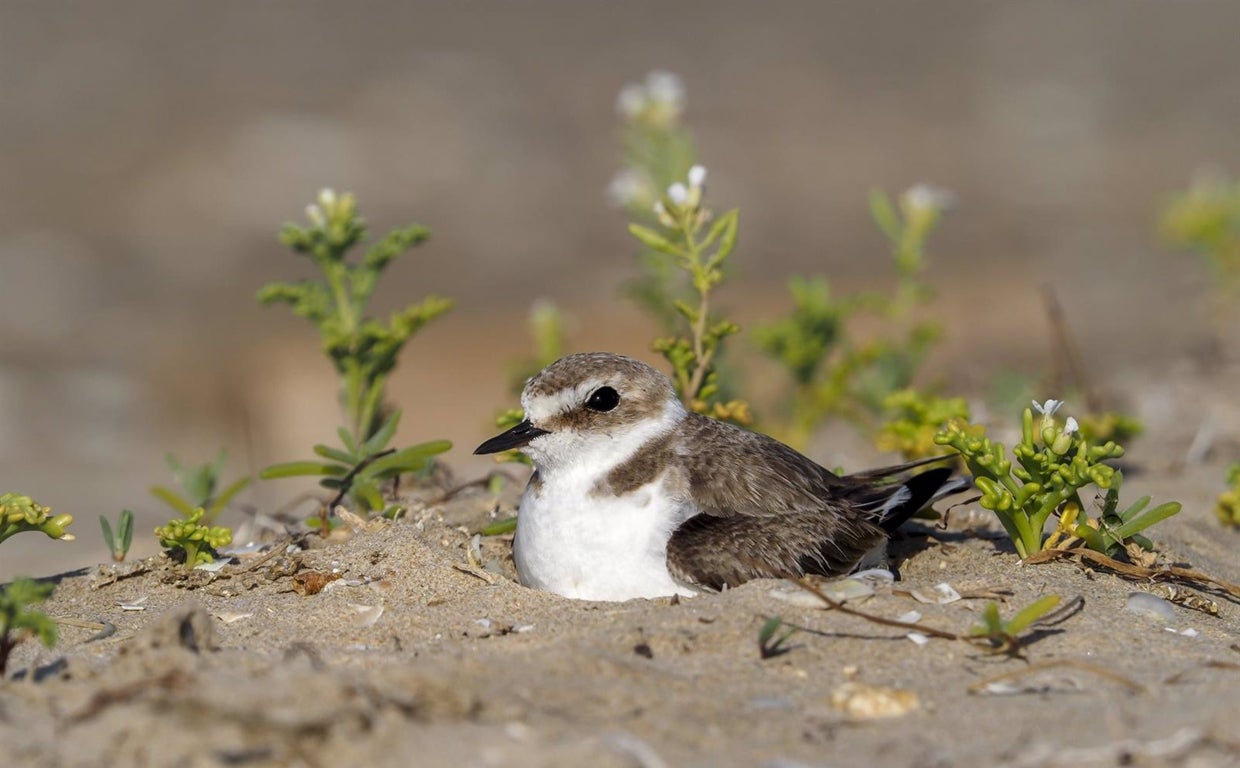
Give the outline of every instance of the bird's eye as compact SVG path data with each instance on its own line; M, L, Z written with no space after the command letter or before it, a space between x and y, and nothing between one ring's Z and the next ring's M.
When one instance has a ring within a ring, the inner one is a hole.
M619 393L613 388L606 385L595 390L589 397L585 405L589 409L598 412L605 412L613 410L619 403Z

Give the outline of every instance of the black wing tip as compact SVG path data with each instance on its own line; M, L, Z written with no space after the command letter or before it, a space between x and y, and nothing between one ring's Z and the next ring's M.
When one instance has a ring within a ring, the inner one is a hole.
M880 523L881 527L890 534L898 529L918 512L939 496L941 491L946 488L950 492L955 492L955 487L949 484L954 474L952 467L938 467L912 476L902 483L899 488L908 490L910 498L888 513Z

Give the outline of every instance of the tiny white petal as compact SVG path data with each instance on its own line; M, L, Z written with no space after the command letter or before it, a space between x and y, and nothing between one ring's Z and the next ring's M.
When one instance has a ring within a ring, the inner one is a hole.
M336 199L336 195L333 189L329 188L324 188L319 192L318 199L320 205L324 208L329 208L335 205Z
M667 211L665 207L661 201L656 201L653 206L653 210L656 215L661 218L667 215Z
M618 114L623 117L631 119L640 114L645 107L647 99L646 89L642 86L637 84L627 84L618 94L615 107Z
M620 171L613 177L608 186L607 195L612 204L621 207L629 206L646 197L648 185L643 175L632 169L625 168Z
M1066 420L1065 426L1062 434L1069 435L1076 434L1079 430L1079 425L1077 421L1074 417L1069 416Z
M688 196L688 190L684 184L680 182L676 182L671 185L667 191L668 198L674 203L678 205L683 205L687 202Z
M705 167L699 164L691 167L688 173L688 180L691 187L701 187L706 179L707 171Z
M1033 408L1039 413L1047 417L1053 416L1065 402L1053 399L1047 399L1044 404L1039 404L1036 400L1032 401Z
M673 73L661 70L650 72L646 81L646 89L651 99L669 105L679 105L684 99L684 87L680 77Z
M942 210L952 207L955 203L955 194L947 190L923 183L919 183L901 193L901 200L910 208Z

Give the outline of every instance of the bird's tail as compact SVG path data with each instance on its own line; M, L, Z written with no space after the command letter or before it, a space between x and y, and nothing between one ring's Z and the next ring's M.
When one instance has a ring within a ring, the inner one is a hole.
M951 467L939 467L915 474L909 474L910 470L929 464L943 461L949 457L933 457L903 464L860 472L841 478L858 488L857 506L869 510L876 521L888 533L894 532L920 510L937 500L963 490L969 483L968 478L953 474Z

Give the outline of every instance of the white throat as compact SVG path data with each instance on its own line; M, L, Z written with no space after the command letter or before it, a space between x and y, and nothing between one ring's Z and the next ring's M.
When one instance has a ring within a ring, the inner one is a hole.
M522 498L514 547L514 559L523 584L580 599L613 600L681 594L690 596L695 591L673 580L666 565L666 546L673 530L695 512L689 499L669 486L669 467L642 486L619 496L608 491L605 480L610 473L632 458L640 449L680 426L686 412L678 400L669 400L660 413L609 433L588 431L560 431L538 437L523 450L533 459L538 471ZM528 403L526 413L536 420L538 414L529 412L541 403Z

